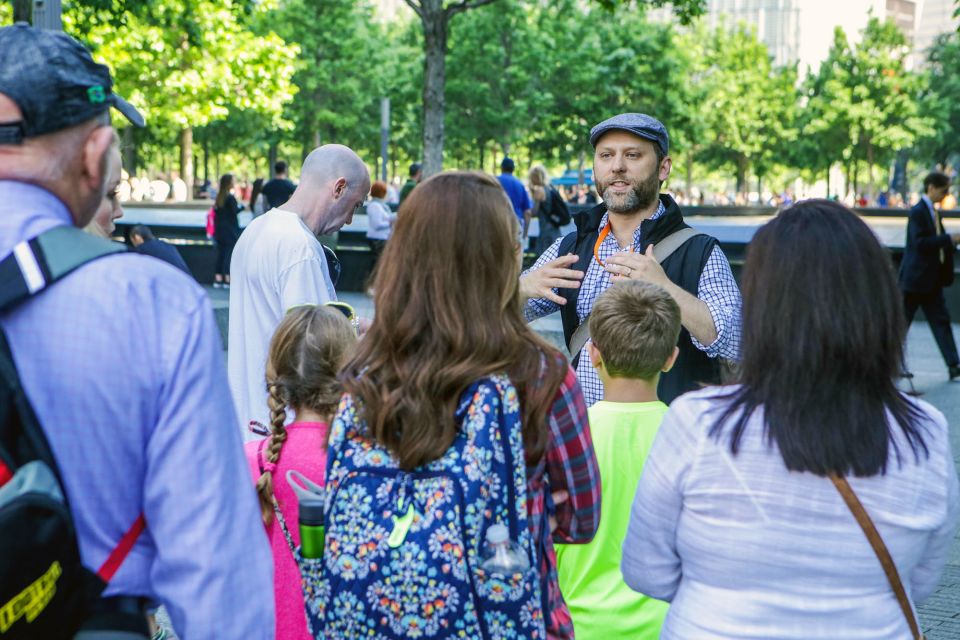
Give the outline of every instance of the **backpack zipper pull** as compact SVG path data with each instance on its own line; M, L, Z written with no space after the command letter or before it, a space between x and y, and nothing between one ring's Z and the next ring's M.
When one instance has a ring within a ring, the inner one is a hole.
M389 548L397 548L402 544L414 520L415 512L411 501L408 501L406 514L399 517L395 515L391 516L394 527L387 541ZM398 502L398 513L402 507L402 500Z

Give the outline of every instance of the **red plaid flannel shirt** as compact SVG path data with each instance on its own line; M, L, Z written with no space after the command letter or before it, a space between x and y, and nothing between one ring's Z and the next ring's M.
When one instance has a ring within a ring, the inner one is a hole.
M558 390L548 421L550 433L546 453L534 467L528 467L528 508L534 540L538 540L543 527L548 527L548 515L546 512L546 492L566 491L569 495L568 500L555 506L552 514L558 523L552 536L546 536L547 553L540 560L542 584L549 610L544 612L548 638L562 640L574 638L573 624L558 584L554 540L566 544L586 543L593 539L599 524L601 495L600 475L593 448L584 398L574 371L568 367L567 375Z

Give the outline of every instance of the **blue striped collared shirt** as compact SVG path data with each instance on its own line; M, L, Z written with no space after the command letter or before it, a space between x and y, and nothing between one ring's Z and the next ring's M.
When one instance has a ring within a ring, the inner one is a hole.
M184 273L153 257L129 253L99 258L0 318L24 387L58 462L76 525L82 562L95 571L142 511L148 525L104 593L149 597L167 606L177 633L186 638L272 638L274 633L272 561L255 494L244 457L226 379L221 343L208 299L202 289ZM53 227L73 223L69 211L51 192L23 183L0 181L0 259L11 253L15 245Z

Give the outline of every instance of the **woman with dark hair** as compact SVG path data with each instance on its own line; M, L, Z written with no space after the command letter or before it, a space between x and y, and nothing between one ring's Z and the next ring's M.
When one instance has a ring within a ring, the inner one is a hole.
M910 600L921 602L935 590L950 549L958 517L958 483L945 417L930 405L902 394L894 384L903 369L904 315L889 256L863 221L839 203L811 199L786 209L758 231L750 245L743 276L743 336L740 385L691 392L672 403L651 450L636 496L623 552L622 570L626 582L637 591L672 603L661 638L861 638L898 640L918 636ZM876 538L868 540L866 519L852 515L858 497L900 573L886 573L879 559L884 551ZM902 577L905 595L896 597L894 583Z
M599 523L600 480L589 432L584 402L576 377L561 354L530 329L523 317L518 287L521 255L519 223L498 181L482 173L447 172L425 181L408 195L374 278L376 316L342 375L346 392L331 434L328 473L330 498L327 548L343 559L340 586L355 578L378 579L369 586L393 603L395 573L386 573L395 560L420 576L433 571L437 581L478 571L480 549L470 545L470 531L500 512L473 502L460 506L460 521L449 485L429 495L426 508L413 499L413 512L425 514L413 524L442 515L454 521L440 539L431 539L429 556L396 560L371 528L361 556L353 556L346 538L362 524L341 520L362 517L362 510L340 502L357 500L361 490L347 471L361 456L371 464L398 469L401 510L392 495L399 487L384 475L370 499L377 514L397 508L390 542L403 543L398 528L420 481L426 482L475 427L518 404L517 421L502 423L495 432L498 444L491 450L467 446L455 476L490 482L482 496L502 495L506 485L482 470L513 457L502 449L520 447L513 471L526 480L527 503L507 501L510 521L530 522L513 542L531 541L533 578L521 599L539 592L525 618L486 623L513 627L515 635L480 633L485 616L476 595L486 588L474 582L473 607L444 590L442 596L407 591L403 601L380 612L378 602L360 596L347 614L333 600L327 610L373 626L413 621L420 625L463 625L461 637L531 637L527 625L538 625L552 638L573 638L572 625L557 584L553 542L580 543L591 540ZM352 636L349 620L339 619L326 629L330 637L367 637L367 626ZM418 637L451 637L435 629ZM333 555L324 557L328 569L338 562ZM359 439L364 455L352 455ZM489 395L493 379L501 393Z
M266 198L262 191L263 186L265 182L263 178L256 178L252 186L252 189L249 201L249 206L254 218L266 212Z
M232 193L235 185L233 174L224 174L220 179L218 191L214 206L215 218L214 243L217 249L214 288L229 287L230 281L230 263L233 250L239 238L241 231L238 220L238 214L244 208Z

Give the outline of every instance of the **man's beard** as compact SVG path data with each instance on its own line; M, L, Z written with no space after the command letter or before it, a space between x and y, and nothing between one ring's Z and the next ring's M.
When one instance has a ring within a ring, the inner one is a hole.
M660 187L658 172L653 171L648 178L633 183L630 191L619 194L611 192L608 184L604 186L601 195L608 211L615 213L629 213L647 208L658 199Z

